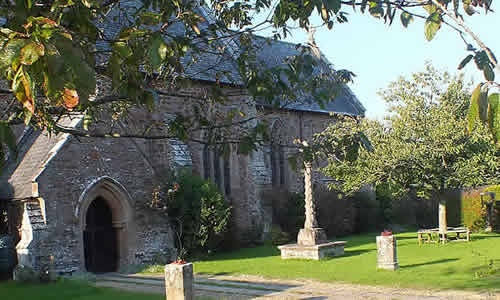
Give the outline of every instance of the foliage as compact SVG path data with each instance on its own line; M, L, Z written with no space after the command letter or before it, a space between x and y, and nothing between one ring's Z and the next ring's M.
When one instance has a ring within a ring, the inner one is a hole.
M314 197L316 205L317 216L319 224L326 232L329 237L344 236L353 233L356 229L369 230L373 230L372 221L375 221L370 214L371 210L368 206L372 204L368 198L363 192L350 197L343 197L339 192L329 190L320 185L314 185ZM273 188L262 193L262 200L272 204L273 214L273 225L271 232L271 242L278 244L282 244L294 240L297 236L299 230L303 228L305 220L305 201L303 193L294 193L285 189ZM367 219L361 219L357 217L361 211Z
M313 197L316 204L316 209L319 226L325 230L328 237L332 238L352 234L356 229L373 230L373 225L368 223L377 221L372 218L362 219L361 215L365 212L370 211L370 202L364 193L358 193L350 197L345 197L337 191L327 189L325 186L315 184Z
M375 187L376 198L380 208L378 214L382 221L384 225L393 223L393 218L392 201L393 199L391 190L389 185L385 184L380 184Z
M0 81L5 81L9 88L1 90L4 111L0 117L0 143L15 149L11 125L23 122L37 128L83 136L110 137L177 138L184 140L199 140L200 132L204 133L202 142L209 143L229 142L238 144L240 152L249 153L266 136L263 125L254 121L252 116L247 116L247 105L229 108L226 114L211 114L199 107L193 107L193 114L178 112L173 118L157 120L140 120L138 130L133 131L129 126L118 126L127 118L127 113L138 107L155 111L160 95L175 95L178 90L190 87L196 75L209 76L215 83L203 93L203 104L211 106L226 105L230 97L223 90L229 86L242 86L248 89L238 96L246 97L248 93L279 108L283 100L294 101L302 94L310 94L321 106L337 94L345 83L350 81L353 74L345 70L335 70L322 59L317 49L308 45L297 46L298 54L289 57L276 67L264 66L256 58L255 53L260 46L254 42L254 32L269 24L280 26L278 19L271 17L260 23L253 23L255 12L272 9L270 0L260 0L253 3L228 2L216 0L209 3L190 1L111 0L104 3L95 0L73 1L30 1L8 1L0 5ZM76 129L60 124L61 117L86 114L84 126ZM104 93L98 82L104 79L111 83L111 91ZM101 124L106 121L106 132L92 130L92 124ZM238 75L223 67L228 65L236 66ZM236 135L226 129L237 126ZM277 14L289 9L282 7Z
M273 217L273 223L279 226L281 231L285 232L288 236L292 238L296 237L299 230L303 227L305 220L305 202L304 195L300 193L294 193L282 188L273 188L262 193L262 198L264 202L272 203Z
M271 237L270 237L272 245L282 245L287 243L294 239L292 238L288 232L282 231L280 226L278 225L272 225L271 230Z
M475 231L481 231L485 229L485 220L486 212L484 208L481 204L480 190L473 190L466 192L465 191L462 197L462 218L463 222L470 230Z
M355 284L389 286L401 288L444 289L453 289L498 292L500 257L497 244L500 234L473 234L470 242L457 242L444 245L432 244L418 245L417 232L411 232L396 234L397 242L397 251L400 268L397 272L374 271L377 258L377 250L375 238L380 232L345 237L341 239L347 241L344 256L322 261L292 260L282 260L278 249L272 245L266 245L253 248L245 248L229 253L220 253L208 259L194 262L196 271L201 273L214 274L223 272L227 274L249 274L269 278L292 279L308 279L326 282L336 282L341 281ZM489 265L492 260L493 266Z
M482 203L480 193L485 192L494 192L498 195L500 192L500 185L494 185L492 186L485 187L464 192L461 199L462 207L462 215L461 215L463 224L467 226L472 230L477 231L483 231L486 227L486 219L487 215L486 208Z
M174 221L178 236L180 240L179 250L183 256L185 250L187 255L197 251L211 252L218 250L224 240L228 227L231 214L231 208L226 202L215 184L204 180L201 177L193 175L189 172L185 171L180 173L178 179L178 190L168 193L171 195L167 206L167 212L170 218Z
M141 132L124 132L114 127L104 133L88 130L88 124L106 121L100 113L113 116L115 122L123 119L125 113L139 105L153 110L159 96L165 91L157 87L158 80L166 85L166 90L175 91L190 85L186 70L201 61L206 54L220 56L198 73L213 71L216 83L204 100L207 104L224 104L228 97L220 89L226 84L244 85L251 96L263 98L271 105L278 106L283 99L295 101L302 93L308 93L321 105L335 97L344 83L350 81L353 74L345 70L336 70L322 61L320 53L312 39L306 46L301 44L299 54L283 62L283 67L262 66L255 59L254 33L267 26L275 28L273 39L285 38L294 26L310 31L316 25L323 25L329 29L348 21L348 10L367 14L390 25L399 18L403 27L407 27L416 18L424 19L424 36L430 41L445 24L456 23L452 27L464 40L470 53L459 65L460 69L473 60L488 82L480 87L490 89L496 86L494 69L500 69L492 52L464 22L464 18L473 15L477 6L490 13L491 0L417 1L340 0L314 1L281 0L231 1L212 0L200 3L213 11L210 15L202 15L196 1L137 0L133 1L115 0L103 2L94 0L66 1L5 1L0 4L0 79L8 82L9 89L2 89L8 109L1 115L0 142L14 150L11 125L22 121L37 128L85 136L165 138L175 137L185 140L194 140L200 132L213 131L204 142L215 143L221 140L239 144L241 152L247 153L255 148L265 134L262 125L247 117L245 107L237 108L229 113L213 118L200 109L192 115L178 114L173 118L153 124L141 124ZM482 110L481 119L487 119L494 137L498 139L499 94L493 92L485 102L485 97L472 97L471 115ZM87 113L83 128L78 129L65 127L58 122L63 115ZM104 76L112 82L111 95L95 95L98 78ZM238 66L239 75L215 68L228 59ZM230 137L227 128L241 125L236 135ZM171 33L177 25L183 28L181 35ZM321 17L320 24L311 24L315 14ZM466 40L470 38L476 46Z
M390 106L391 114L384 122L367 120L358 122L349 120L340 125L334 124L316 138L321 139L326 135L340 139L345 130L339 133L339 127L352 126L354 135L361 131L366 133L375 151L360 150L356 161L339 159L338 155L329 155L329 164L324 170L326 174L342 182L341 189L347 193L353 193L366 184L388 184L394 197L405 195L413 189L418 197L430 198L432 193L455 187L476 186L498 182L497 174L500 167L496 148L492 143L485 127L478 124L478 129L469 135L464 132L469 94L467 86L461 78L452 77L446 73L439 73L431 66L427 66L426 71L413 74L410 80L402 78L392 84L381 94Z

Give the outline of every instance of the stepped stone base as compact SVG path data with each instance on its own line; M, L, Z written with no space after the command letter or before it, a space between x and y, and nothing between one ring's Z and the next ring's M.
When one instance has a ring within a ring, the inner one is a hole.
M329 242L316 245L308 245L290 244L286 245L278 246L281 252L281 259L306 259L319 260L328 257L340 256L344 255L344 249L345 241L337 241L335 242Z
M327 243L327 237L325 232L324 229L320 228L304 228L299 230L297 241L298 244L304 246L310 246L322 244Z

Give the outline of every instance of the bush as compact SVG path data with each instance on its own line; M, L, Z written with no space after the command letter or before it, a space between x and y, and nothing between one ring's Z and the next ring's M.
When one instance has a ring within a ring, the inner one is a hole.
M289 233L282 231L279 225L273 225L271 229L271 243L274 245L282 245L292 240Z
M332 237L348 235L354 232L357 224L357 214L358 216L356 205L357 200L353 197L342 197L337 191L329 190L325 185L315 185L314 190L314 198L316 202L316 207L319 226L324 229L329 237Z
M481 198L480 196L481 190L471 190L463 193L462 198L462 221L469 229L473 231L477 231L484 230L485 226L485 211L481 204Z
M263 192L262 197L263 203L267 203L272 205L273 217L273 224L278 225L281 231L286 232L291 237L296 237L299 230L303 227L305 219L304 197L303 194L294 193L282 188L273 188Z
M303 193L295 193L279 188L275 188L265 191L262 195L263 203L271 203L273 210L273 226L271 230L271 240L273 244L282 244L296 238L300 229L304 227L305 217L305 201ZM314 185L314 198L316 202L317 219L320 226L327 231L328 236L338 236L350 234L354 231L357 212L352 198L343 198L338 196L338 192L328 190L326 186Z
M482 206L480 193L485 192L495 192L497 195L500 194L500 185L496 185L483 188L481 188L464 192L462 196L462 223L474 231L480 231L485 229L486 223L486 218L487 214L486 209L487 208ZM493 218L494 223L492 224L495 230L498 230L498 222L499 220L498 215L494 215Z
M170 189L167 193L169 197L167 209L168 214L174 221L178 238L178 247L180 252L179 256L189 255L200 250L206 253L218 250L224 240L227 231L231 213L231 208L226 202L215 184L211 182L203 180L201 177L193 175L188 171L181 171L177 179L178 185L174 185L174 190Z

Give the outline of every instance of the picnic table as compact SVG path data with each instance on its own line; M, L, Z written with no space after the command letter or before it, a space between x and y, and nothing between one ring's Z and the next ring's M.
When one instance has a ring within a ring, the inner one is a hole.
M445 243L451 238L457 241L470 241L470 230L466 227L448 227L446 232L440 232L439 228L427 229L421 229L417 231L419 246L424 242L429 243L436 243L440 242ZM461 233L465 235L465 237L461 237ZM449 236L453 234L456 236Z

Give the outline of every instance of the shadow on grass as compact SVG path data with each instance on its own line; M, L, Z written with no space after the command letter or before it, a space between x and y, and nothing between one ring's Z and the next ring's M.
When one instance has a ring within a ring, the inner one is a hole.
M216 273L208 272L196 272L196 275L213 276L220 276L231 275L235 273L229 272L220 272Z
M432 261L420 263L415 264L405 265L401 266L401 268L410 268L417 267L421 266L438 264L442 263L446 263L456 261L460 259L456 258L451 258L449 259L444 259Z
M479 235L475 234L471 234L471 241L479 240L492 239L496 239L500 238L500 235L496 234L481 234Z
M255 247L243 248L237 250L227 251L220 252L209 256L206 256L193 258L192 262L201 261L212 261L229 260L233 260L253 258L261 258L275 256L280 256L280 252L277 246L271 245L263 245Z
M345 250L344 255L339 257L348 257L355 256L370 252L376 251L376 249L374 248L370 249L354 250Z
M396 234L396 238L398 241L409 240L413 240L418 241L418 237L415 235L414 237L402 236L397 236Z

